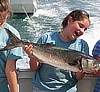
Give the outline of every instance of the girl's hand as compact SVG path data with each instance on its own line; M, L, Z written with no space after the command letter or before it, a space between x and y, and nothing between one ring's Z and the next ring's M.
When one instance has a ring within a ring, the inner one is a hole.
M100 70L96 70L91 74L94 76L100 76Z
M89 72L91 71L87 72L83 72L87 75L98 76L100 76L100 70L95 70L93 71Z
M30 43L30 45L27 45L23 46L24 51L31 57L32 57L33 53L32 55L33 51L33 47Z

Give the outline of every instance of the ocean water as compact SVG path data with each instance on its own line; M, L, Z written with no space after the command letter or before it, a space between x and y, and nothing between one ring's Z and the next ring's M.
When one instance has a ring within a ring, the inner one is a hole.
M26 14L24 15L14 15L13 19L9 20L8 23L15 27L20 33L22 38L22 40L30 40L32 42L36 42L37 38L43 33L49 31L60 31L61 27L61 24L64 17L68 15L67 14L76 9L81 9L85 10L89 13L90 17L91 23L90 27L89 27L83 36L81 36L81 38L88 42L90 49L90 55L91 55L93 47L96 42L96 41L100 39L100 0L38 0L37 2L38 8L36 12L34 14L30 15L27 18ZM20 68L29 68L29 59L26 54L22 60L18 60L17 67Z

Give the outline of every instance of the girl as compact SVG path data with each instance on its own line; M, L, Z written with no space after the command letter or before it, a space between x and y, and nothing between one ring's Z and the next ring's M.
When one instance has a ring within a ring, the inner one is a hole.
M41 64L39 63L37 58L36 57L32 55L32 45L28 46L27 45L23 48L30 57L30 66L33 71L36 71L33 77L33 84L36 86L33 88L33 92L76 92L77 90L76 85L78 81L84 77L84 73L79 72L77 73L72 72L68 71L67 72L61 69L45 64ZM73 10L69 15L65 17L62 23L62 27L61 32L49 32L45 33L41 36L37 42L38 43L43 44L48 43L52 43L57 46L65 48L73 49L84 53L87 54L89 54L89 48L87 43L83 40L79 38L82 34L83 35L87 28L89 27L90 23L89 16L87 12L83 10Z
M16 63L17 59L20 59L22 55L22 49L20 48L15 48L15 49L4 51L0 51L0 92L18 92L17 78L16 73ZM6 28L10 30L12 32L18 37L20 38L19 32L14 28L8 24L7 25L7 21L6 23L7 19L11 14L11 12L9 2L8 0L0 0L0 49L8 44L9 44L10 40L9 42L9 37L5 29ZM9 83L9 88L8 86ZM9 89L10 87L10 91Z

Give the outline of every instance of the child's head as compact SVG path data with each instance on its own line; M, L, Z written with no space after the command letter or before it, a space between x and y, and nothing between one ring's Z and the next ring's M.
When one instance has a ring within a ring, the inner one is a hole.
M11 12L10 5L8 0L0 0L0 25L2 25L6 20L10 14L13 14Z
M76 10L72 11L69 15L65 17L62 23L62 27L65 28L68 24L68 18L71 17L72 17L73 22L76 21L80 21L86 19L90 22L89 17L89 15L86 11L82 10Z
M86 29L90 26L90 22L88 13L86 11L80 10L76 10L72 11L67 17L65 17L62 23L62 29L64 37L65 40L65 37L67 41L71 41L76 39L82 35L83 35Z

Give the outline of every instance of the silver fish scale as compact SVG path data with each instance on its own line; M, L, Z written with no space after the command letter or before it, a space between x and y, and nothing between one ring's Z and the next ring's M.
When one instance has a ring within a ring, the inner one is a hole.
M80 67L81 63L80 65L82 56L77 54L77 52L75 52L72 50L62 48L54 46L47 44L48 45L45 44L43 45L35 46L35 47L43 52L48 53L51 55L56 55L57 57L61 57L62 58L64 62L68 63L68 64L73 66L73 65L78 67L80 70L81 66Z

